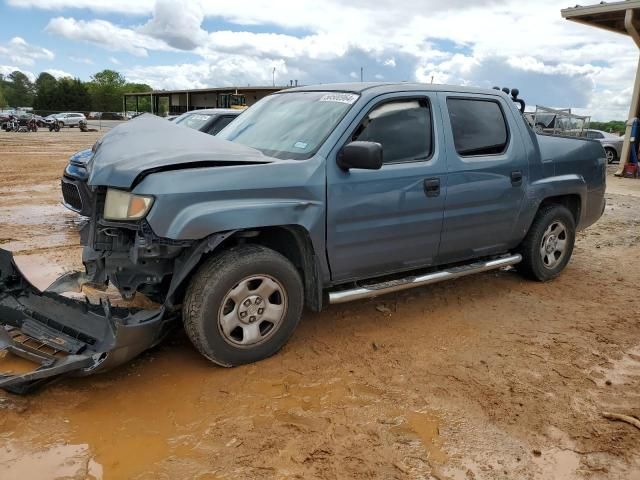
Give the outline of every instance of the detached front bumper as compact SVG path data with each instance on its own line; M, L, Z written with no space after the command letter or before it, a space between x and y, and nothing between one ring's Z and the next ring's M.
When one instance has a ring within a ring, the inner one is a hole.
M163 307L152 310L136 310L112 306L107 302L102 302L98 305L71 299L52 292L41 292L26 279L17 267L10 252L0 249L0 352L6 351L35 363L38 367L27 373L0 372L0 387L14 393L25 393L64 375L86 375L111 368L126 362L159 342L170 328L172 318Z

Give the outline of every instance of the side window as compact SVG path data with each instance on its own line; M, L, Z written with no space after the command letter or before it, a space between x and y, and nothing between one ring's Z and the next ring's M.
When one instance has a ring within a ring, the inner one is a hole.
M599 132L593 131L587 131L587 138L592 139L600 139L604 138L604 135Z
M431 111L429 103L426 99L407 99L387 102L375 107L365 118L352 135L352 141L368 141L381 143L383 150L383 160L385 164L390 163L410 162L428 159L431 155L433 147L432 136L433 138Z
M495 155L504 152L507 146L509 137L506 121L502 110L498 102L489 100L480 100L456 98L448 98L447 103L455 147L457 152L463 156Z
M209 129L207 133L211 135L216 135L234 119L237 117L229 115L219 117Z

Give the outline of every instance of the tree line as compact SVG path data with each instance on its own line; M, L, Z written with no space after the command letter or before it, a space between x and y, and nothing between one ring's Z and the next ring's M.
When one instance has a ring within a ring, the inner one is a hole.
M91 111L106 112L119 112L123 110L123 93L146 92L153 90L149 85L128 82L124 76L117 71L106 69L93 75L89 81L85 82L77 78L66 77L57 79L52 74L41 72L33 83L22 71L15 71L6 76L0 75L0 108L14 107L31 107L36 111L48 112L57 111L72 111L87 112ZM150 111L150 100L142 96L139 100L139 111Z
M590 128L593 129L604 131L612 133L621 133L625 132L626 128L626 122L622 120L617 121L613 121L603 122L590 121Z

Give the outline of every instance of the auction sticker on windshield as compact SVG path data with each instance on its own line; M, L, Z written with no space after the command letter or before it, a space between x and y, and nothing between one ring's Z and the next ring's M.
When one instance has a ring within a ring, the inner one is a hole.
M353 104L357 99L359 95L348 93L331 93L323 96L318 100L321 102L336 102L340 103Z

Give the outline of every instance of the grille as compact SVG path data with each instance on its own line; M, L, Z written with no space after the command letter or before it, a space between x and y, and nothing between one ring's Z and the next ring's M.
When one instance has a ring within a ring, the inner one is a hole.
M82 210L82 202L80 194L78 187L74 184L63 181L62 184L62 190L64 201L68 206L75 210L80 211Z

